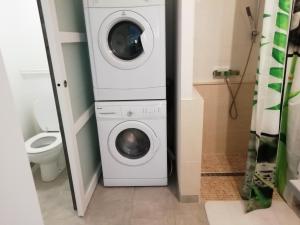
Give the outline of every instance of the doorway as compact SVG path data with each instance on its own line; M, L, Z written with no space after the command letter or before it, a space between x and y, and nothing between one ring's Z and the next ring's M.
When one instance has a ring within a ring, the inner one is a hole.
M54 218L58 211L75 215L76 204L74 198L74 192L70 172L68 158L65 153L63 145L58 122L59 115L56 110L55 100L49 69L38 10L37 4L34 0L18 1L17 8L15 3L7 2L2 2L0 9L2 18L0 24L2 31L0 37L0 44L6 70L18 115L17 119L21 126L27 153L29 158L36 189L38 195L43 216L46 224L50 224L50 218ZM42 175L41 170L43 163L42 157L50 152L47 146L53 146L54 151L58 151L56 160L61 162L61 167L51 174L48 169ZM43 103L47 102L44 114L43 112ZM56 118L56 121L49 121L50 118Z

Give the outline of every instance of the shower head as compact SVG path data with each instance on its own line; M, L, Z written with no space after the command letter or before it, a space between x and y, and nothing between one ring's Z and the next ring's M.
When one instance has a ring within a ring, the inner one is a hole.
M246 12L248 17L253 18L252 14L251 9L248 5L246 8Z
M251 37L252 41L255 41L258 34L257 28L252 12L250 7L248 5L246 8L246 13L249 20L250 25L251 29Z
M256 27L252 12L250 7L248 5L246 8L246 13L248 17L250 24L252 30L256 30Z

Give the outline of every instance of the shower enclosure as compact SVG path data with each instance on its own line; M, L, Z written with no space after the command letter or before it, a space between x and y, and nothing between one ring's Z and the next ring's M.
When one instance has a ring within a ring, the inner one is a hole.
M198 2L196 10L196 46L199 51L196 51L195 62L195 87L205 100L203 148L201 172L201 196L203 200L235 200L240 199L239 190L245 173L252 108L252 102L255 83L255 79L259 49L259 42L264 1L255 0L245 0L241 1L229 0L231 1L206 2ZM228 79L213 79L213 71L218 69L239 71L240 76L229 77ZM207 27L205 33L200 27ZM233 96L236 102L231 101ZM207 28L208 23L212 25Z

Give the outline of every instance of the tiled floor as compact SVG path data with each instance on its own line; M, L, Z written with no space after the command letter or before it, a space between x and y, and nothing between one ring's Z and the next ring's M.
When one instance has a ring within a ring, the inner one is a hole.
M67 176L66 169L55 181L51 182L42 182L40 177L40 173L41 172L37 171L34 176L35 185L37 190L39 200L45 225L52 225L56 224L55 221L60 221L66 218L71 219L75 217L75 214L73 208L70 189ZM56 223L59 224L64 224L62 223Z
M241 186L243 182L244 178L243 176L202 176L201 179L201 199L204 201L212 201L219 200L226 201L241 200L241 198L239 192ZM281 200L281 198L278 193L274 193L274 194L273 198L277 200Z
M243 176L202 176L201 179L201 198L203 201L216 200L239 200L241 199L239 193L240 185L242 184L243 180Z
M202 173L201 182L201 188L200 192L201 194L201 198L203 201L220 200L240 200L239 190L241 185L243 181L243 176L222 176L226 173L241 173L245 171L246 165L245 166L246 159L246 155L244 154L227 155L223 154L204 154L202 161L202 168L201 175ZM214 176L209 176L209 174L214 174Z
M245 154L236 154L232 155L218 154L204 154L202 158L202 173L221 173L244 172L246 167L246 163L247 155Z
M126 188L105 188L98 186L93 199L89 207L84 224L102 224L129 225L207 225L206 215L203 206L197 203L191 204L187 204L179 203L169 189L164 187Z
M130 188L108 188L98 185L84 218L78 218L72 209L71 198L66 175L64 172L54 183L44 183L39 180L37 175L35 179L42 210L45 222L45 225L208 225L204 207L204 204L193 203L189 204L185 203L179 203L168 187L152 187Z

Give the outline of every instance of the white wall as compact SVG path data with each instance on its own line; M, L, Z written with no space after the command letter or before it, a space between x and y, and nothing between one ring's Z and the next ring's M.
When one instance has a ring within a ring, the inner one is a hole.
M15 107L12 102L12 95L10 91L8 81L4 70L4 66L2 62L1 51L0 52L0 100L1 104L0 131L1 155L0 160L0 176L1 180L0 191L0 224L7 225L23 225L27 224L34 225L42 225L43 223L37 195L35 188L34 183L29 164L29 161L25 151L24 142L21 132L21 128L15 119L16 115Z
M32 111L32 103L36 100L37 96L43 92L50 92L52 91L46 55L41 28L36 1L34 0L17 0L13 1L0 1L0 25L1 29L0 36L0 48L2 52L9 80L11 86L22 128L23 133L25 140L34 135L37 131ZM22 71L26 72L26 74L22 75Z
M212 74L213 70L219 67L225 67L242 71L246 62L247 55L251 44L251 40L250 35L251 31L248 18L245 10L246 6L250 6L254 15L257 5L257 0L197 0L196 5L195 39L195 66L194 83L205 83L214 82ZM258 46L259 42L258 41L254 52L252 55L251 61L246 79L246 81L255 81L255 76L257 60ZM263 4L261 6L263 9Z
M196 0L178 0L178 14L177 30L178 34L177 45L178 52L177 53L177 107L177 171L179 191L179 196L181 201L198 201L198 197L200 192L200 172L201 164L202 142L203 116L203 98L193 89L194 59L195 47L194 42L195 6Z
M178 76L177 74L178 80L178 87L180 99L192 99L193 93L193 85L194 63L194 38L195 28L194 24L195 20L195 0L178 0L178 10L177 14L178 18L177 37L177 63L178 69L177 67Z

